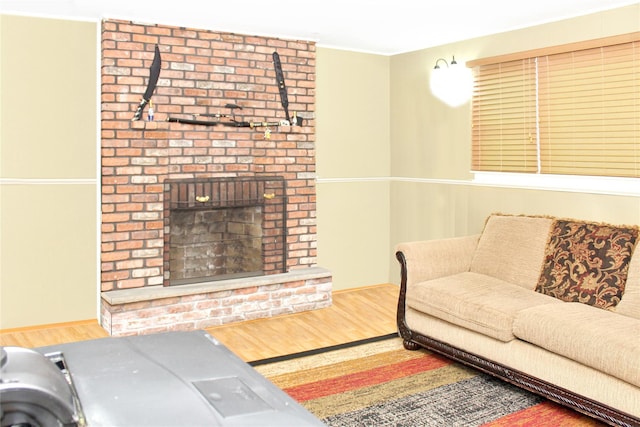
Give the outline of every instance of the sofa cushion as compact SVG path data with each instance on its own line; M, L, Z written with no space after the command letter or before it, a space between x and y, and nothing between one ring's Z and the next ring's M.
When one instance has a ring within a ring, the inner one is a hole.
M561 303L530 307L517 313L512 330L516 337L621 379L640 387L640 324L640 320L603 310L599 310L581 303Z
M516 314L519 310L536 305L553 303L564 304L555 298L540 294L486 275L470 272L465 272L458 274L418 283L413 285L407 289L406 303L409 307L427 314L505 342L515 339L511 329Z
M553 223L548 244L545 250L545 262L536 287L536 291L570 302L579 302L610 310L619 303L624 292L629 264L638 236L638 228L621 227L582 221L558 220Z
M488 218L471 262L470 271L494 277L530 290L534 289L538 281L544 258L544 252L553 219L546 217L524 216L493 214Z

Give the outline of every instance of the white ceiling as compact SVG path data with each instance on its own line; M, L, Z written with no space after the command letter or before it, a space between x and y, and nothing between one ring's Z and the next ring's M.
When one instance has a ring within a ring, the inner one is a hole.
M238 33L315 41L320 46L388 55L412 51L476 37L507 31L632 4L639 4L640 0L539 0L533 1L511 0L299 0L73 0L0 0L0 10L4 13L84 19L112 18Z

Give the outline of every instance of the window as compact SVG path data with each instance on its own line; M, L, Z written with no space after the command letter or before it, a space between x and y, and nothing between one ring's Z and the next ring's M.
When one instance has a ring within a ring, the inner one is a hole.
M495 58L491 58L469 62L474 71L474 91L472 107L472 170L477 171L510 172L545 174L624 177L640 177L640 32L627 35Z

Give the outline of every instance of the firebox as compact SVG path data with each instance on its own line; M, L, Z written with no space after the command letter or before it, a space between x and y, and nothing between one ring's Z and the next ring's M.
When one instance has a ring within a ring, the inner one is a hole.
M213 178L165 181L164 198L164 286L197 283L235 278L281 273L286 270L286 191L284 178L277 176Z

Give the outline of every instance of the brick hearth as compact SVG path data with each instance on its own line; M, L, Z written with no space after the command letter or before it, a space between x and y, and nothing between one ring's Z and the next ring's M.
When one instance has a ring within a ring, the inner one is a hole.
M330 272L322 268L317 267L297 270L287 273L225 281L166 287L151 287L119 290L103 294L102 315L102 325L111 335L118 336L181 330L201 329L228 323L312 310L329 306L331 302L332 279Z
M177 328L244 319L262 315L325 307L331 304L330 290L331 276L325 271L318 286L317 277L307 284L298 274L316 273L315 102L315 43L105 19L102 34L102 113L101 127L102 197L101 262L102 324L113 334L145 333L153 330ZM282 282L256 286L264 277L245 278L238 281L210 283L201 293L193 293L199 284L167 287L170 270L165 245L165 234L171 231L165 219L164 195L169 181L261 176L281 176L286 183L285 273L277 274ZM203 126L166 122L167 117L190 118L203 113L228 114L227 104L239 105L235 112L239 120L259 122L285 119L271 57L275 50L280 56L288 90L289 111L305 119L302 126L272 128L268 139L264 128L242 128L219 126ZM156 43L161 51L162 66L157 88L152 98L155 115L154 121L130 121L146 87ZM211 310L199 309L207 305L225 307L235 301L249 309L244 315L234 309L219 316ZM285 295L280 289L296 289L296 302L272 298L272 294ZM256 311L256 304L242 300L249 295L271 308ZM178 314L200 319L191 323L178 319ZM135 301L121 300L122 295L135 295Z

